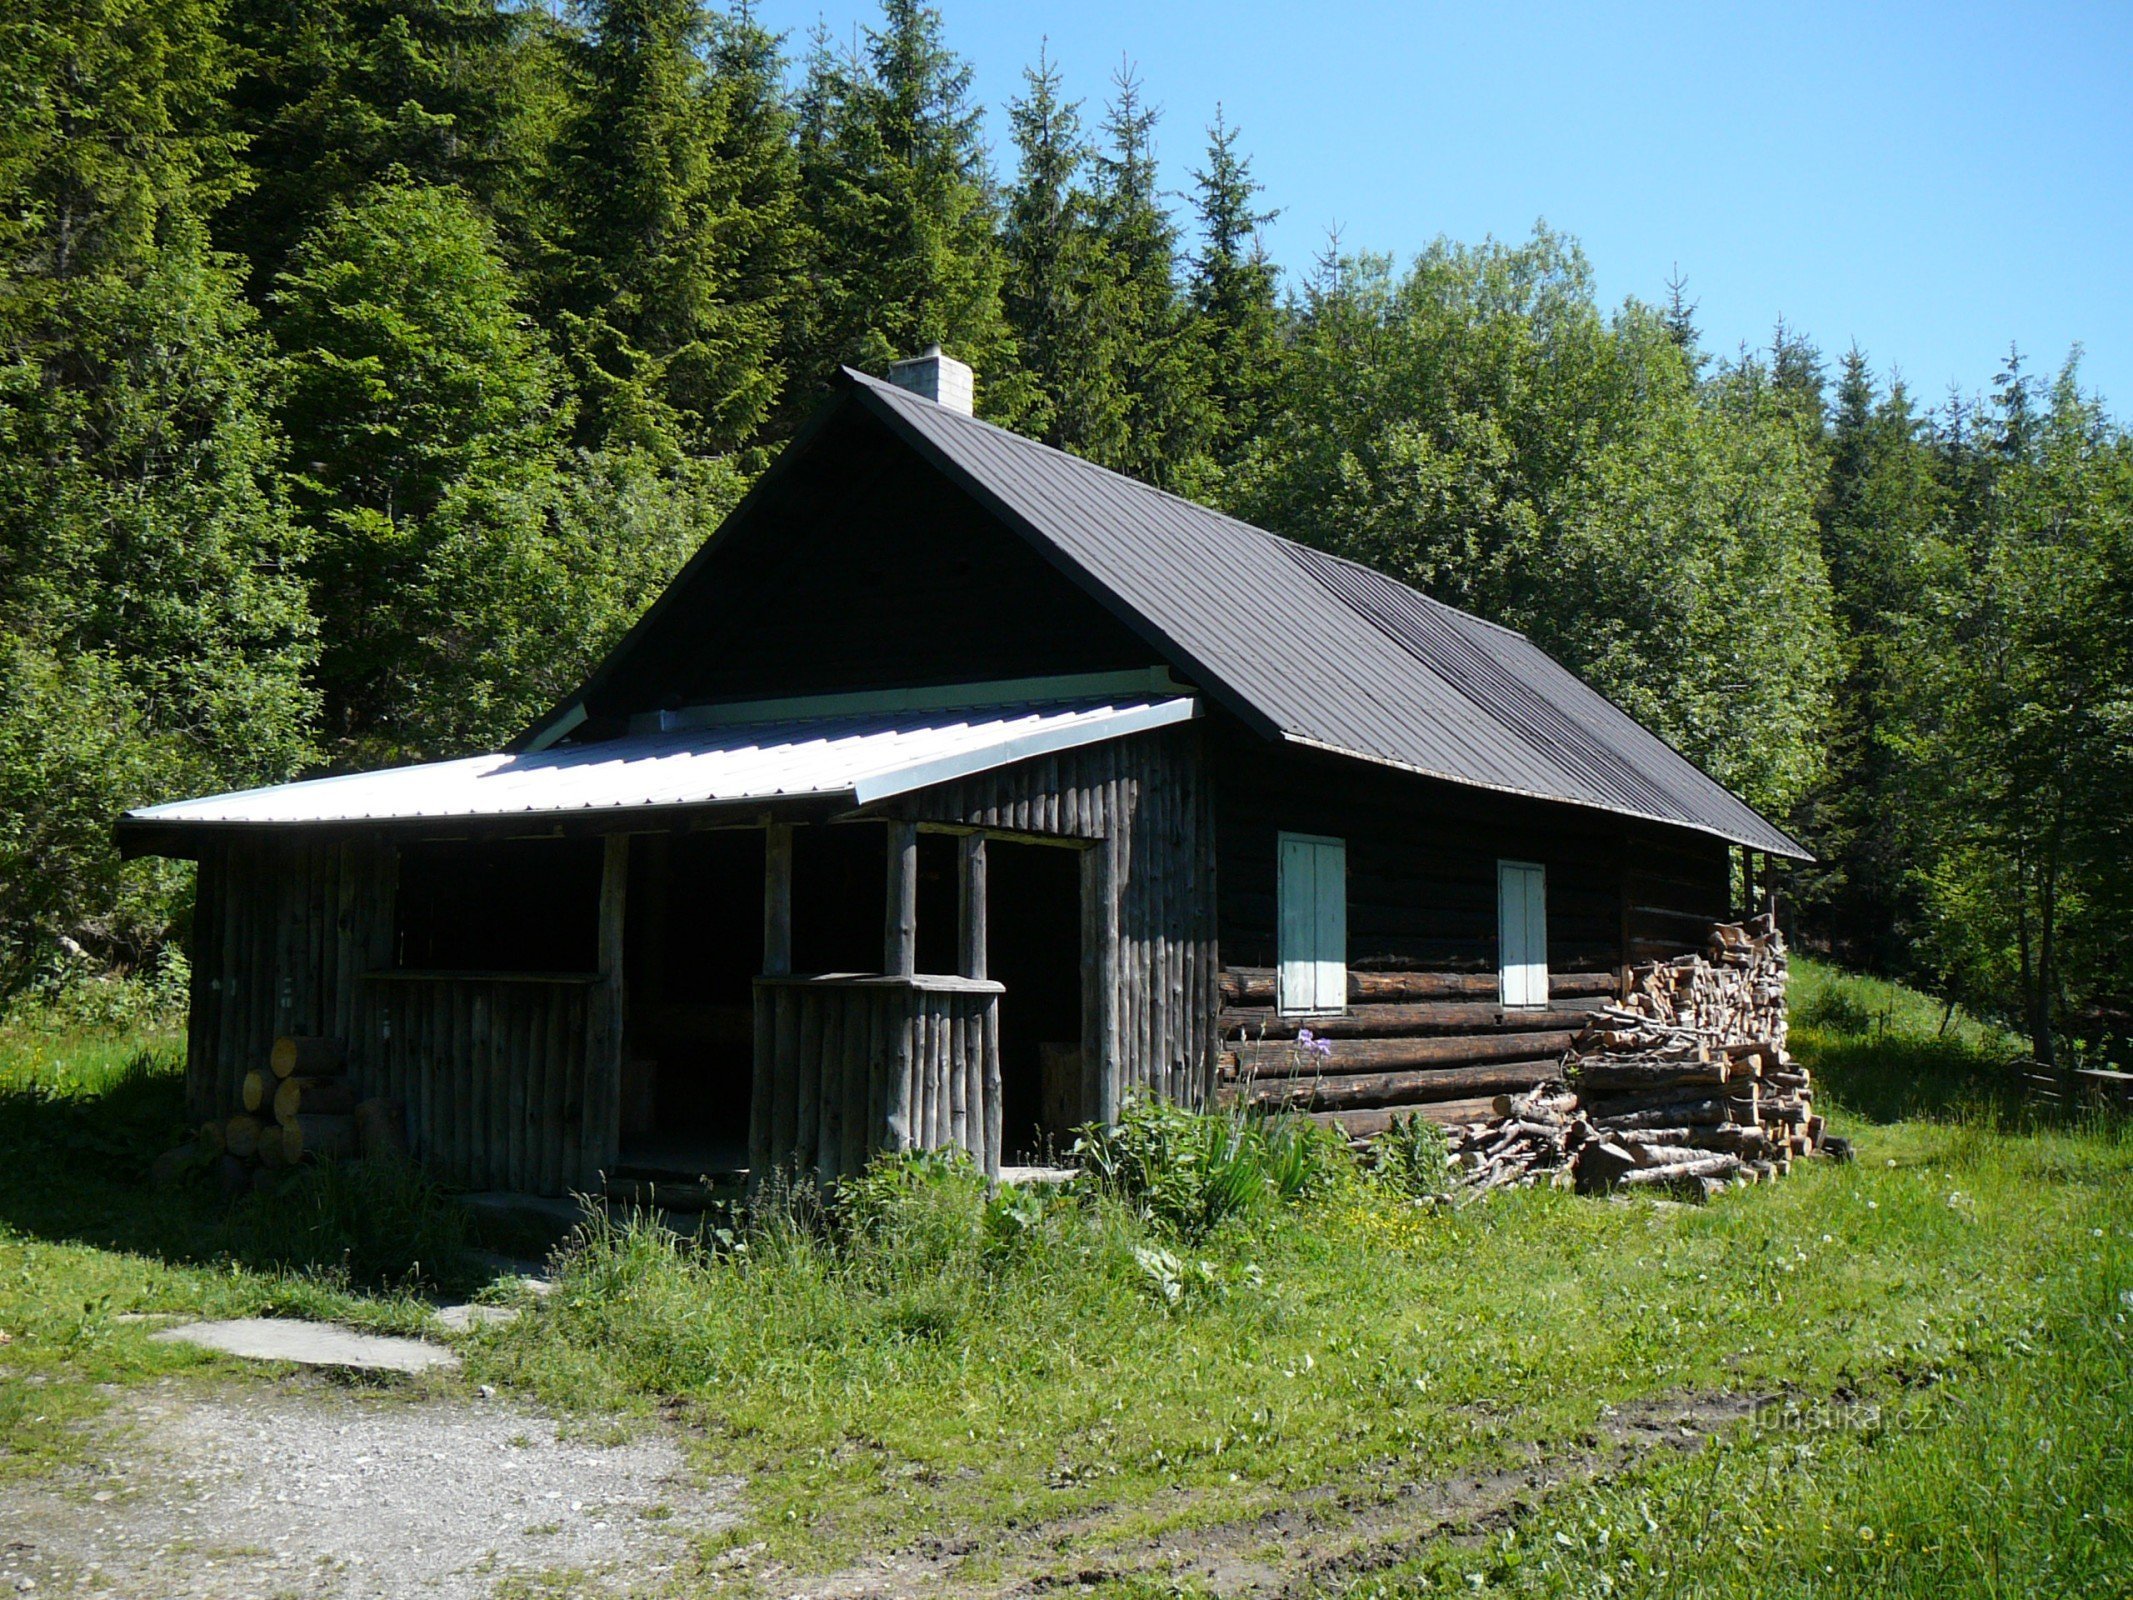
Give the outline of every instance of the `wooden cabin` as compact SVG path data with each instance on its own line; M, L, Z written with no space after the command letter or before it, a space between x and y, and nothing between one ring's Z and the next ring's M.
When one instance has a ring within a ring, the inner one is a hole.
M1404 585L973 419L967 369L932 352L880 381L854 372L577 693L505 752L143 808L120 822L125 847L198 861L188 1087L198 1115L225 1113L278 1034L336 1037L363 1092L401 1101L414 1152L449 1183L556 1194L614 1177L796 1169L830 1183L884 1149L961 1145L987 1170L1038 1160L1139 1092L1199 1105L1244 1095L1369 1129L1407 1107L1446 1117L1550 1074L1580 1013L1616 990L1628 963L1697 949L1768 857L1801 857L1799 845L1518 634L1438 604ZM1332 1040L1297 1078L1297 1032Z

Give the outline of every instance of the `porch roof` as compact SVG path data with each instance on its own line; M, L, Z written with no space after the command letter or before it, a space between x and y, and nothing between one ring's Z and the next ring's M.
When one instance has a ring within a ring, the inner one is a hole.
M517 754L502 753L296 782L140 808L126 813L120 831L141 843L159 834L228 828L580 816L804 798L841 798L860 806L1034 757L1184 721L1198 713L1192 696L1150 694L953 709L874 710L717 723Z

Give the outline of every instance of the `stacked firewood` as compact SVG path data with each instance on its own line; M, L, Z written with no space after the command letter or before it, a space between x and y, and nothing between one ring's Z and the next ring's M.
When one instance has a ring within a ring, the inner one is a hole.
M286 1036L275 1039L265 1068L247 1072L240 1089L241 1110L203 1123L193 1144L166 1153L156 1163L159 1177L192 1167L205 1166L215 1171L226 1191L270 1188L283 1172L317 1158L406 1154L404 1120L399 1103L378 1097L362 1098L347 1075L345 1057L337 1040L307 1036Z
M1701 1195L1784 1175L1793 1161L1822 1147L1823 1122L1813 1110L1810 1074L1785 1051L1784 943L1768 919L1713 929L1709 957L1690 956L1634 969L1626 1001L1601 1007L1574 1039L1558 1080L1529 1091L1495 1098L1492 1117L1448 1129L1448 1149L1462 1183L1478 1189L1546 1183L1592 1192L1618 1187L1657 1187Z

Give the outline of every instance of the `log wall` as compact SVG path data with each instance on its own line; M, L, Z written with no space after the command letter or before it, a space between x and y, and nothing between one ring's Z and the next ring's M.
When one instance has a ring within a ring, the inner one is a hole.
M186 1088L192 1117L227 1115L237 1106L245 1072L265 1067L276 1036L316 1034L344 1042L350 1077L363 1095L385 1095L404 1103L410 1152L447 1182L557 1194L592 1188L617 1157L619 1075L619 979L593 973L569 975L391 973L396 851L382 839L264 834L213 844L199 860Z
M987 1174L998 1174L1002 1146L999 1014L1002 986L984 979L916 975L867 977L765 977L755 986L755 1087L751 1110L750 1167L758 1175L778 1168L828 1187L884 1150L963 1148Z
M1354 1131L1376 1131L1402 1110L1458 1121L1496 1094L1527 1089L1552 1077L1585 1015L1618 992L1629 964L1698 950L1711 923L1725 916L1730 890L1726 847L1698 834L1356 766L1311 752L1274 749L1232 735L1216 740L1213 779L1220 862L1218 925L1224 962L1219 1099L1305 1109ZM1338 1018L1282 1018L1275 1011L1277 834L1284 830L1343 838L1348 857L1349 1010ZM1547 868L1549 1007L1510 1010L1499 1004L1497 862L1538 861ZM1321 1042L1310 1051L1295 1042L1304 1026Z
M932 788L895 804L894 813L919 822L1090 842L1084 865L1084 1038L1101 1042L1089 1052L1083 1103L1092 1116L1114 1114L1122 1095L1137 1088L1190 1105L1206 1105L1214 1087L1219 964L1215 935L1215 837L1198 725L1185 725L1050 756Z

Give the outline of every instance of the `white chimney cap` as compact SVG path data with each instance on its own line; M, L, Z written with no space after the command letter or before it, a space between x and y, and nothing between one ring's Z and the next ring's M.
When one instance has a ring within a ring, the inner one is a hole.
M887 376L889 382L966 416L974 415L974 373L968 365L945 355L938 344L932 344L919 356L891 363Z

